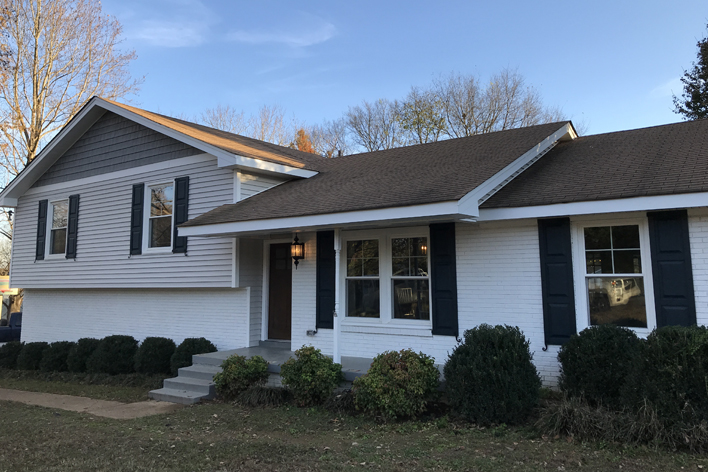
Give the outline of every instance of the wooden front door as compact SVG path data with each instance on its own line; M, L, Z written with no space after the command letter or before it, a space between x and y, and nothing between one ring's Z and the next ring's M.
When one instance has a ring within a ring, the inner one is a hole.
M269 278L268 332L268 339L291 340L292 277L291 248L290 243L270 244Z

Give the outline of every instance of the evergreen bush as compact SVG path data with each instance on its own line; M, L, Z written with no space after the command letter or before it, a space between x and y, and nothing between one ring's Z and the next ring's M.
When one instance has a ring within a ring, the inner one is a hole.
M38 370L41 362L44 350L50 345L45 342L31 342L29 343L25 343L17 359L17 368L21 370Z
M138 341L131 336L123 335L112 335L101 339L96 349L86 361L87 372L92 373L105 373L111 375L122 374L126 374L134 372L134 360L138 345Z
M558 358L561 368L559 388L572 397L583 397L592 405L602 405L616 409L622 407L621 391L630 373L637 363L641 342L632 330L612 325L602 325L588 328L574 336L560 348Z
M241 393L251 387L262 386L267 382L268 376L268 364L266 360L260 356L254 356L248 359L244 356L232 355L221 364L222 372L218 373L214 378L215 385L217 394L226 399L233 400Z
M17 369L17 359L19 355L22 350L24 344L19 341L12 341L6 343L0 347L0 368L5 369Z
M663 419L677 422L698 424L708 420L708 329L704 327L686 327L670 326L655 329L642 344L638 361L623 388L623 397L625 405L637 412L649 404Z
M340 364L334 363L332 359L322 354L320 350L310 346L304 346L295 352L295 358L288 359L281 367L281 381L291 391L296 402L302 406L322 404L331 394L334 389L344 380Z
M86 363L88 359L98 347L100 340L92 338L80 338L70 351L67 358L67 365L69 372L82 373L86 372Z
M518 327L481 325L465 332L463 342L454 348L444 368L448 401L454 412L466 419L484 425L499 423L520 424L528 418L538 401L541 384L539 376L533 364L528 342Z
M137 349L135 357L135 371L139 373L152 374L171 373L170 360L176 349L174 341L168 338L160 337L147 337Z
M200 338L186 338L176 349L170 360L171 370L173 375L177 375L179 368L191 366L192 364L192 355L208 353L217 351L216 346L210 341L202 337Z
M355 380L353 384L357 408L372 414L381 415L388 418L411 417L425 412L427 403L435 397L439 384L440 373L434 364L434 359L422 353L417 353L410 349L398 351L387 351L375 357L368 372Z
M64 372L68 371L67 359L71 349L77 344L69 341L60 341L52 343L44 350L39 367L43 372Z

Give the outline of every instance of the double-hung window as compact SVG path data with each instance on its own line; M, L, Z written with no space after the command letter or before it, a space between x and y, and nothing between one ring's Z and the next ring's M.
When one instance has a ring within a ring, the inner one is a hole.
M409 228L350 232L343 234L342 261L344 265L344 285L346 316L352 321L356 319L367 319L384 323L392 322L411 326L417 323L428 325L431 319L429 259L427 228Z
M652 286L650 257L648 243L647 224L645 220L619 220L606 222L585 222L577 224L576 241L579 246L576 253L578 262L576 272L580 279L576 281L576 292L578 296L579 322L578 328L606 324L649 330L655 326L655 312Z
M49 246L49 255L65 255L66 251L68 220L68 214L69 200L51 201L51 212Z
M173 210L174 188L173 183L160 184L148 186L148 196L150 203L150 209L147 218L147 236L148 248L169 248L172 244Z

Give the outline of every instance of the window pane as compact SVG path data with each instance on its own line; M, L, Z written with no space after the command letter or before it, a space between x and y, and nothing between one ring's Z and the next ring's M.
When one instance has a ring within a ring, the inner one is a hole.
M361 258L361 251L362 241L347 241L347 258Z
M644 290L644 282L642 277L624 278L619 279L594 277L587 279L588 300L591 325L612 324L627 327L647 327L647 323Z
M379 280L353 279L347 280L347 316L354 317L363 317L380 318L379 297Z
M363 264L363 276L379 276L379 259L364 259Z
M57 202L52 204L53 210L52 224L52 228L59 228L66 227L68 219L68 202L64 201L65 202Z
M430 320L429 295L429 287L428 280L419 280L407 279L405 280L393 280L393 318L406 319Z
M399 257L407 257L409 254L409 249L408 240L404 238L393 238L392 241L392 257L396 258Z
M362 242L362 254L363 258L379 258L378 245L378 240L366 240Z
M632 225L628 226L612 226L612 240L614 249L632 248L635 249L640 248L639 235L639 230L637 225Z
M66 242L66 228L62 229L51 230L51 242L50 244L51 254L65 254Z
M609 274L613 273L612 266L612 251L586 251L586 265L587 269L586 273L591 274L598 274L605 273Z
M410 275L409 264L409 258L403 258L397 257L399 258L393 258L392 263L392 272L394 276L406 276Z
M347 259L347 276L352 277L362 276L362 259L359 258L355 259Z
M151 217L172 215L173 185L160 185L151 187Z
M411 260L411 275L424 277L428 277L428 262L427 257L412 257Z
M149 247L168 247L171 245L172 217L162 217L160 218L154 218L150 219L150 243Z
M614 261L615 273L641 273L641 258L639 250L623 250L619 251L613 251L614 255Z
M610 232L610 227L590 227L584 229L585 249L611 249Z
M423 237L409 239L410 243L410 256L427 256L427 238Z

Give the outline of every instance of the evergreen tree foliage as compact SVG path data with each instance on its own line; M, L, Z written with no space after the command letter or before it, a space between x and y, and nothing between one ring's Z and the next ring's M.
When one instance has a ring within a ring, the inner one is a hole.
M697 61L693 63L692 69L685 71L681 80L685 89L680 97L673 96L676 113L683 115L684 119L689 120L695 120L708 118L708 36L697 42L698 51L697 56Z

